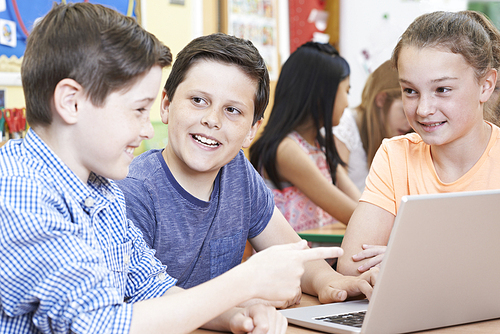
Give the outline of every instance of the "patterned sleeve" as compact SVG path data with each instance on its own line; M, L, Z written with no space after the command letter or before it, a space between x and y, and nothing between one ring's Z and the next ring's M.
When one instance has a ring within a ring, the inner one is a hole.
M130 264L128 278L128 282L125 294L127 302L131 303L156 297L162 296L168 289L176 284L177 280L173 278L166 273L166 266L161 263L154 255L155 251L150 248L143 240L141 231L133 225L129 219L128 239L132 241L133 251L130 260Z
M357 137L359 137L357 128L356 121L350 109L346 109L341 117L338 125L332 128L333 135L343 143L344 143L349 151L353 151L357 143L356 142Z
M81 241L84 233L79 224L71 221L61 212L65 210L54 206L54 196L36 185L32 180L19 177L3 179L2 189L15 188L29 190L16 193L11 193L9 197L0 196L0 230L1 236L0 249L1 285L0 283L1 327L14 329L20 333L23 326L35 326L45 333L57 332L92 333L121 333L128 332L132 314L132 305L123 304L123 297L113 285L109 278L109 270L99 263L99 254L87 244Z

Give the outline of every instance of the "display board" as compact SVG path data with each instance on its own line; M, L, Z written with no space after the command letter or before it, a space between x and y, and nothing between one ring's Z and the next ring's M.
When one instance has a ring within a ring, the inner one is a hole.
M267 65L271 80L277 80L279 72L278 47L277 28L278 30L277 19L277 8L275 0L227 0L228 12L228 34L241 38L247 39L251 41L259 51Z
M25 0L0 0L0 55L5 55L8 57L15 56L19 58L24 54L26 43L26 39L30 32L36 20L44 16L52 7L54 3L66 3L66 0L33 0L29 1ZM98 3L114 9L129 16L137 17L136 8L136 4L137 0L96 0L98 1L89 1L93 3ZM86 0L84 1L70 1L72 2L90 2Z

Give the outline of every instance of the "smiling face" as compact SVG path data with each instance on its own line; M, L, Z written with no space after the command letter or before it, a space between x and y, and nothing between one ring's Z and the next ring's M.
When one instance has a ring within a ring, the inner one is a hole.
M204 60L200 60L191 66L184 79L177 87L172 102L164 92L161 106L162 120L168 127L168 142L164 155L170 168L176 177L178 172L188 175L207 173L214 179L220 168L232 160L237 154L241 148L249 147L260 125L261 121L252 126L254 111L254 101L257 88L257 83L235 65L231 65L219 62Z
M162 69L158 66L154 66L150 71L140 78L128 89L111 93L106 99L103 107L95 107L88 98L78 105L79 111L85 111L78 122L78 129L81 133L74 136L79 138L78 149L80 155L79 164L87 177L91 171L99 175L114 179L124 179L128 173L128 168L133 158L134 149L139 146L142 140L152 138L154 133L149 117L150 110L159 90L161 82Z
M445 145L458 140L463 143L474 137L483 126L482 104L486 101L491 93L490 84L485 78L478 81L472 68L460 54L455 54L442 49L426 47L422 49L408 46L401 49L398 61L398 68L400 81L403 92L403 105L408 120L413 129L418 133L427 144L434 145Z

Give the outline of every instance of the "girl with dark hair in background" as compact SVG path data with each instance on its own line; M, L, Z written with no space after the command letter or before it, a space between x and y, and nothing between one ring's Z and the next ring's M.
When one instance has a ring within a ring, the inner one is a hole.
M338 124L344 110L348 105L347 97L350 86L349 80L350 70L348 63L341 57L332 45L312 42L307 42L296 50L283 65L276 89L274 103L269 120L259 139L250 148L250 159L255 168L262 174L275 196L275 203L295 230L299 231L325 225L338 221L347 224L360 196L360 192L349 178L335 147L332 133L328 130L323 136L321 128L329 129Z

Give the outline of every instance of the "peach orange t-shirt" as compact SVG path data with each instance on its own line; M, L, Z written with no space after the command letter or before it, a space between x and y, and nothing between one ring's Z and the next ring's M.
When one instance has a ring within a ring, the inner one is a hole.
M371 203L384 209L396 216L403 195L425 194L496 189L500 189L500 128L489 123L492 127L492 133L486 149L475 165L465 174L457 180L451 183L445 183L440 180L435 170L430 153L430 146L424 142L418 134L413 133L384 140L376 154L366 181L366 187L361 197L360 201Z

